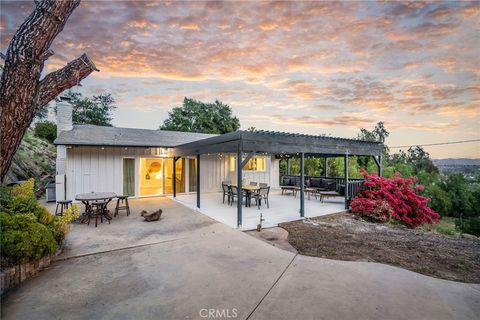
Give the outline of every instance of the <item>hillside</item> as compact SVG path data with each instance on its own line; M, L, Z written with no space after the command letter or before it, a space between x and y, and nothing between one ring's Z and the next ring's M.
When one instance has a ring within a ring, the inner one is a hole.
M475 175L480 173L480 159L460 158L452 158L448 159L437 159L432 161L439 169L443 174L458 173L463 173L467 175Z
M28 129L17 152L14 157L10 168L6 177L6 182L11 182L25 180L33 177L36 181L38 191L42 191L46 182L50 179L54 179L55 173L56 149L54 145L45 140L41 139L34 135L33 130Z

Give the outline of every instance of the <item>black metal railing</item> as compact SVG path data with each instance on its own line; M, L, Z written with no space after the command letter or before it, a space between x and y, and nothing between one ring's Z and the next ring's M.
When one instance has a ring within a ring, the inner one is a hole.
M348 201L355 197L359 191L363 188L364 179L356 178L349 178L348 189ZM316 178L327 179L335 181L335 188L337 191L339 186L345 186L345 177L337 177L315 176L305 176L305 181L311 178ZM285 178L294 179L296 186L300 186L300 175L281 175L280 178L280 186Z

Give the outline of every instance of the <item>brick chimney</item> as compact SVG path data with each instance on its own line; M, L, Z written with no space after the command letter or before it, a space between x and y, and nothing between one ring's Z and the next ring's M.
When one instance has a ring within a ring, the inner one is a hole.
M63 145L57 145L56 170L56 200L66 200L66 178L67 146ZM73 107L70 102L70 98L61 95L59 99L56 103L57 137L64 131L69 131L73 129L72 117Z
M62 95L56 103L57 111L56 115L57 123L57 136L63 131L69 131L73 129L72 119L72 115L73 107L70 102L70 98L63 96Z

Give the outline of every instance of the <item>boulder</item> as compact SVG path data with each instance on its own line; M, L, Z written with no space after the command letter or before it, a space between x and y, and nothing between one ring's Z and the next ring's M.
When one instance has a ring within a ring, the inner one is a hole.
M150 213L149 213L145 211L142 211L141 214L147 222L155 221L159 220L163 211L160 209L154 212Z

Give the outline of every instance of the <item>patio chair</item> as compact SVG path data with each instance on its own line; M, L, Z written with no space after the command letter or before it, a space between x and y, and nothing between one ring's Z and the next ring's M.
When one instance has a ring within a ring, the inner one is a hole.
M102 224L103 222L103 217L105 217L108 221L110 225L110 219L111 219L108 215L108 210L107 206L110 201L106 200L102 201L98 201L92 202L92 210L89 212L87 225L89 225L90 221L90 219L94 217L95 219L95 227L97 227L98 223L98 218L99 216Z
M269 201L268 199L270 187L265 187L267 188L260 188L258 192L254 194L254 196L259 210L260 208L262 199L265 200L266 204L267 204L267 208L269 208Z
M232 205L236 197L238 202L238 187L236 186L230 186L230 194L231 200L230 205ZM242 199L239 201L243 201L243 198L245 198L247 204L247 200L246 198L247 196L245 192L243 190L241 194L242 195Z
M225 201L225 197L227 196L227 204L230 204L231 195L230 194L230 188L228 184L222 183L223 200L222 203L226 202Z
M269 186L268 185L267 183L259 183L259 187L261 188L265 188Z
M257 182L250 182L249 185L252 186L257 186Z

